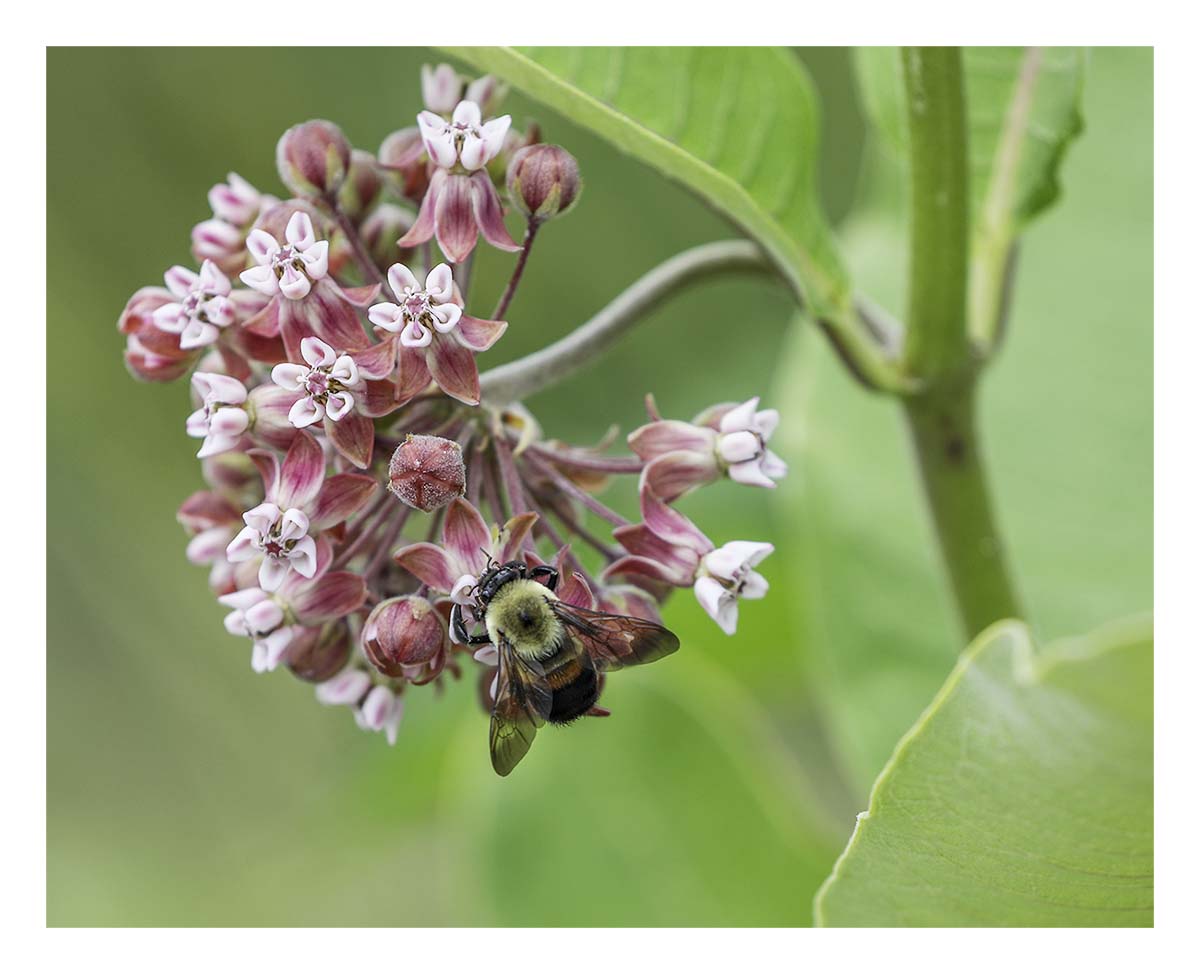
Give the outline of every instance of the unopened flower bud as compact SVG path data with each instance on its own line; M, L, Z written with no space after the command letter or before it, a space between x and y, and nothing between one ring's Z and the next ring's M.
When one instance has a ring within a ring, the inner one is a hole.
M435 436L409 434L395 451L389 465L389 489L408 506L427 512L441 508L463 493L466 477L465 466L460 445L456 442Z
M508 93L508 86L501 83L499 79L491 75L484 75L470 82L463 97L467 100L476 103L480 108L485 117L494 114Z
M519 150L513 157L507 170L507 187L513 203L532 221L539 223L567 212L578 198L582 185L577 163L573 156L559 145L535 144Z
M350 656L351 648L350 636L344 623L335 623L320 630L306 629L288 645L285 659L288 667L298 678L311 683L322 683L330 679L342 670Z
M429 185L429 173L425 158L425 148L420 129L413 126L392 133L382 142L378 155L378 161L381 166L391 171L399 190L406 199L418 204L422 201Z
M312 120L292 127L284 133L277 144L276 159L278 173L283 183L296 195L310 197L330 197L336 194L345 180L351 164L351 150L348 142L339 128L331 122L323 120Z
M437 657L446 645L447 630L442 617L428 600L415 596L404 596L383 601L374 608L363 627L362 642L364 653L371 664L381 673L391 678L404 678Z
M409 264L412 251L398 247L397 242L412 226L415 219L413 212L393 203L380 203L373 208L360 225L360 237L377 266L388 267L396 263Z
M374 156L362 150L354 149L351 154L351 160L348 175L338 194L338 208L356 223L370 207L378 197L383 186L383 179Z
M435 68L424 64L421 69L421 84L423 100L426 109L440 114L449 115L461 98L463 89L463 80L451 65L443 63Z

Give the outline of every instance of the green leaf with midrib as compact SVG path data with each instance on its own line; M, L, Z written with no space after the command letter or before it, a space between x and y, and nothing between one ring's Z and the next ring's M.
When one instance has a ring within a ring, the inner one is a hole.
M758 241L817 315L843 316L849 303L849 285L817 197L819 107L813 84L793 53L779 48L443 48L480 71L492 73L696 193Z
M1148 617L1111 624L1084 638L1063 641L1035 653L1027 627L1012 621L995 624L975 639L925 713L901 741L873 787L868 810L860 816L848 846L815 899L815 922L835 926L1145 926L1153 924L1153 706L1152 627Z

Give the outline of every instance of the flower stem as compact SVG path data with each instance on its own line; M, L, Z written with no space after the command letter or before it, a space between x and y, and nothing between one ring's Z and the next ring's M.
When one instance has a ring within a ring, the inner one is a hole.
M910 253L908 325L902 357L906 371L922 380L960 370L966 363L967 342L966 315L969 196L964 89L961 52L957 47L904 48L902 57L908 102L910 221Z
M331 203L331 208L336 221L346 238L365 278L370 283L383 284L384 278L382 274L367 250L353 223L341 210L335 203Z
M961 51L957 48L905 48L903 58L909 122L911 216L908 319L902 359L907 371L919 381L921 389L904 399L905 412L943 562L966 636L971 637L996 620L1022 616L989 496L975 411L978 368L969 350L967 315L967 233L970 205L967 175L967 141Z
M626 518L609 508L562 474L552 465L532 455L527 451L523 456L526 462L539 474L548 479L559 492L578 501L586 508L615 526L620 527L630 523Z
M539 226L538 222L532 220L527 223L522 248L507 286L495 310L491 316L493 320L499 320L503 318L515 294L523 275L524 269Z
M555 452L534 444L530 444L528 451L543 459L556 461L561 465L608 474L640 474L646 462L635 456L621 456L587 455L569 450Z
M501 405L520 400L569 376L597 358L614 345L618 339L667 298L694 281L719 273L752 271L770 273L771 266L757 246L747 241L736 240L705 244L677 254L643 276L588 321L560 340L528 356L487 371L480 378L482 397L490 402Z
M915 397L905 402L906 415L941 553L965 634L969 639L995 621L1006 618L1022 618L1023 613L1008 570L1001 536L992 507L975 419L975 382L971 380L956 389Z

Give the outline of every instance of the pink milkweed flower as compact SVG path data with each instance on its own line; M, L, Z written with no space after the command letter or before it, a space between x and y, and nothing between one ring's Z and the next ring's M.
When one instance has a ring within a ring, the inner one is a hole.
M258 586L269 592L277 591L294 572L306 578L314 578L320 565L318 548L313 534L342 522L362 508L379 487L373 478L361 474L343 473L325 479L325 455L316 438L301 430L295 437L281 465L273 453L260 450L249 451L259 468L264 484L266 501L242 515L245 526L228 546L225 557L233 564L261 559L258 572Z
M736 632L739 599L762 599L770 588L765 578L753 568L775 550L772 544L760 542L732 541L708 553L702 560L694 586L694 593L703 608L728 636Z
M229 500L214 491L202 490L192 494L179 508L177 519L189 535L185 558L194 565L210 565L209 587L220 596L237 588L234 567L225 559L225 551L243 523L238 510Z
M301 392L301 397L290 408L288 419L295 428L303 429L327 417L335 422L339 420L353 409L355 401L350 390L360 385L361 381L354 359L348 355L337 355L329 345L314 336L301 341L301 353L308 367L289 363L279 363L272 369L271 377L275 384L287 390Z
M364 697L355 712L355 721L361 729L369 731L383 731L390 746L395 746L404 709L402 697L387 686L377 684Z
M292 569L305 577L312 577L316 569L316 542L308 533L310 527L308 516L298 508L280 509L275 503L265 502L243 514L245 526L227 547L226 556L234 564L262 556L258 577L260 587L267 592L276 591Z
M133 376L144 381L163 382L174 381L187 372L200 356L198 350L180 349L177 335L164 331L153 322L154 311L172 302L172 292L160 287L142 287L129 299L118 321L118 330L127 337L124 357L127 368Z
M443 263L431 269L422 285L409 268L402 264L393 264L387 274L389 286L399 303L382 302L369 307L368 317L378 330L399 335L402 395L414 394L433 380L447 394L469 405L478 405L480 395L478 373L473 353L488 350L505 333L507 322L475 318L463 312L449 265Z
M201 406L188 417L185 427L189 436L204 439L196 457L204 458L235 448L250 424L249 416L243 406L248 397L248 391L240 381L230 376L206 372L194 372L191 380L193 392L200 398Z
M224 620L226 629L232 634L248 636L253 640L252 665L256 672L266 672L275 669L295 639L307 632L315 632L326 623L344 616L361 607L366 597L366 585L361 576L351 572L329 570L332 560L332 548L323 540L317 545L315 570L311 579L293 573L274 593L255 586L222 595L217 601L233 610Z
M368 319L379 328L392 333L398 333L401 346L416 348L427 347L432 342L434 330L444 334L452 331L462 315L462 309L455 303L453 277L450 267L444 263L438 265L427 274L425 284L421 285L406 265L396 263L390 267L387 275L390 288L401 303L382 302L369 307Z
M352 661L339 672L316 686L315 691L317 701L328 706L353 706L356 723L361 729L369 731L383 731L390 745L394 746L403 712L402 697L386 685L374 685L371 676Z
M268 338L281 336L288 359L294 362L302 361L301 342L305 337L316 336L335 348L350 352L365 348L370 342L354 309L370 303L378 292L379 285L350 288L340 287L329 273L329 241L317 239L313 219L302 203L292 201L271 209L258 222L277 226L286 215L285 244L281 246L274 235L258 226L250 232L246 244L257 265L241 274L241 279L250 287L270 299L264 308L243 326L246 332Z
M418 113L417 120L426 149L432 162L439 167L449 170L457 165L470 172L482 169L503 149L505 136L511 124L511 116L505 115L483 123L479 104L464 99L456 105L449 121L430 111Z
M696 487L719 479L723 474L740 483L771 488L788 472L787 464L765 446L779 423L778 410L758 410L759 397L755 397L741 404L721 404L704 411L690 423L658 418L631 433L627 439L631 449L648 464L642 474L642 487L668 503Z
M232 324L236 318L235 308L229 298L231 287L229 280L212 261L205 260L198 273L177 265L170 268L164 275L166 286L176 300L159 307L153 314L154 323L162 330L179 336L180 349L192 349L209 345L216 341L222 329Z
M254 220L265 206L278 201L274 198L261 193L252 185L236 173L230 172L227 176L227 182L214 185L208 193L208 200L215 218L238 227L245 226Z
M458 103L450 121L428 110L418 115L418 125L426 152L436 168L422 202L416 222L399 242L399 247L408 248L423 243L436 235L439 246L451 262L461 262L472 252L480 233L492 246L509 251L520 250L503 224L503 211L497 192L484 167L504 149L511 118L508 114L484 123L477 103L465 100Z
M192 255L197 261L212 260L225 274L236 274L245 268L247 259L246 240L248 226L266 209L278 203L278 198L262 193L235 173L228 173L227 182L214 185L209 191L208 200L213 211L213 217L196 224L191 231Z
M770 543L735 541L718 548L689 518L669 507L649 491L643 490L641 494L642 523L623 526L613 530L613 536L629 554L615 561L604 573L604 580L621 577L644 582L648 591L663 584L678 587L691 587L701 606L727 635L732 635L737 627L737 598L761 599L768 588L765 578L752 569L775 549Z
M224 618L225 629L232 635L249 637L253 642L251 663L254 671L260 673L274 670L286 652L288 646L302 628L295 625L284 625L285 615L283 608L262 588L254 587L219 596L218 602L233 610Z
M325 277L328 272L329 244L327 240L316 240L311 218L302 211L296 211L288 222L285 233L286 244L282 245L272 235L261 229L252 229L247 238L247 249L257 266L240 273L241 280L248 286L267 296L281 295L291 300L298 300L307 296L315 283Z

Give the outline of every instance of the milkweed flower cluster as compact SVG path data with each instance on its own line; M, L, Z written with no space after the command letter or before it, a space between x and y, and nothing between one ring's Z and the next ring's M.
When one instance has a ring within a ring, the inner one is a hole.
M314 686L319 703L351 708L358 725L395 741L406 693L478 670L485 704L494 692L496 653L492 646L476 652L456 644L447 620L455 603L472 623L473 589L490 564L518 560L559 569L558 597L576 606L655 620L671 591L686 588L725 633L735 632L740 600L762 598L769 586L757 566L773 549L770 543L711 538L674 506L688 492L719 480L769 489L787 472L768 445L780 417L754 400L710 407L690 422L664 419L649 399L650 422L628 436L628 454L551 440L521 403L489 401L476 359L499 343L510 323L503 318L524 270L536 229L573 207L582 189L577 162L564 148L543 144L536 126L516 133L509 116L494 114L504 91L491 77L469 82L442 64L421 72L425 110L372 153L352 147L334 123L313 120L293 127L278 142L275 161L288 198L268 196L234 173L208 193L213 216L194 226L190 243L196 267L171 266L160 286L144 286L131 297L119 319L128 369L139 379L163 383L189 377L193 407L182 424L196 441L205 486L183 502L177 515L188 536L186 557L209 568L208 583L225 612L226 631L249 641L254 672L285 669ZM503 251L522 250L497 310L484 316L469 288L470 267L480 242ZM638 477L641 516L633 522L596 497L613 477ZM527 223L523 248L513 243L499 190Z

